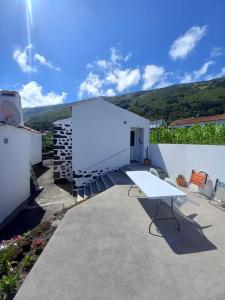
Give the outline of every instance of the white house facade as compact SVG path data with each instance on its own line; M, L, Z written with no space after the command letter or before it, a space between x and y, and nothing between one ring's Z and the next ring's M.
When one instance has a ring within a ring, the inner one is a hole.
M149 143L149 120L143 118L133 113L109 103L99 98L78 102L72 106L72 118L61 120L54 123L55 127L55 135L54 141L55 145L54 152L54 177L60 179L66 177L69 181L73 181L73 191L81 190L85 185L94 181L99 177L108 172L119 169L133 161L143 162L145 155L145 150ZM69 151L71 146L72 153ZM72 166L72 174L70 171ZM69 133L72 132L72 137Z
M7 217L30 196L30 167L31 149L30 145L31 141L31 136L29 131L24 129L8 125L1 125L0 128L0 223Z
M30 186L30 180L31 176L30 169L30 164L34 165L42 163L42 134L32 129L28 128L23 125L23 119L19 93L14 91L1 91L0 94L0 160L0 224L7 218L27 200L31 193Z

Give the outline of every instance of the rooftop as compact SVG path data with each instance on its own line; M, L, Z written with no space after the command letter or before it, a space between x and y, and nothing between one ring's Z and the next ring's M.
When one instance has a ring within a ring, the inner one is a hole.
M171 124L170 122L170 126L185 125L197 123L218 122L216 121L225 121L225 114L219 114L221 115L217 115L202 117L198 117L194 118L194 117L189 118L185 118L177 120L174 120Z
M24 126L20 125L22 126L15 126L8 124L7 124L4 122L0 122L0 127L8 126L21 129L24 129L31 132L41 134L43 134L39 131L37 131L33 129L23 125Z

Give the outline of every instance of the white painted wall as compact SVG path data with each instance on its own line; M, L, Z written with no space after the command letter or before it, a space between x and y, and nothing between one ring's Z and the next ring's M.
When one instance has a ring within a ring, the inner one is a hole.
M225 146L203 145L172 144L150 144L150 151L149 155L153 165L161 167L166 170L169 176L174 179L176 178L178 174L182 174L189 180L192 170L195 169L208 173L213 184L214 184L217 178L225 183Z
M39 163L42 162L42 134L40 133L33 132L29 132L30 134L31 152L31 156L30 161L31 159L31 164L34 165Z
M0 126L0 223L21 204L30 196L30 172L29 168L30 148L30 132L26 130L7 125L5 126ZM8 142L7 144L3 141L8 138Z
M78 105L73 106L72 111L72 143L73 170L88 170L107 167L114 168L121 167L130 163L130 129L133 127L144 128L143 149L141 157L143 161L145 153L144 150L149 143L149 120L143 118L135 114L99 99L94 101L88 102ZM108 159L101 163L99 162L119 152L123 150L123 152L110 159Z

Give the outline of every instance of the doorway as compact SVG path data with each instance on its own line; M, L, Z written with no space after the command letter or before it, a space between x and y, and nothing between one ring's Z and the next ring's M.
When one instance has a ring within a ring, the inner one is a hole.
M130 162L142 162L143 158L143 128L131 128L130 133Z

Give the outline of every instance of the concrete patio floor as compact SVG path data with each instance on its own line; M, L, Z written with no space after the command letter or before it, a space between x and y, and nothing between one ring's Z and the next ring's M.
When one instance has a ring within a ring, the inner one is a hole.
M42 254L26 279L16 296L15 300L66 299L89 299L93 300L106 299L164 299L225 299L225 286L224 282L225 274L225 213L209 205L208 201L203 197L194 197L200 207L188 204L184 207L184 213L194 220L194 224L177 215L181 223L181 232L176 231L176 223L169 221L156 223L159 233L154 225L152 229L156 234L163 234L160 238L149 234L148 227L155 210L154 201L146 199L137 199L138 191L133 190L134 197L128 197L127 192L129 186L124 184L115 186L108 190L71 209L67 213ZM167 216L170 212L167 206L162 205L161 214Z

